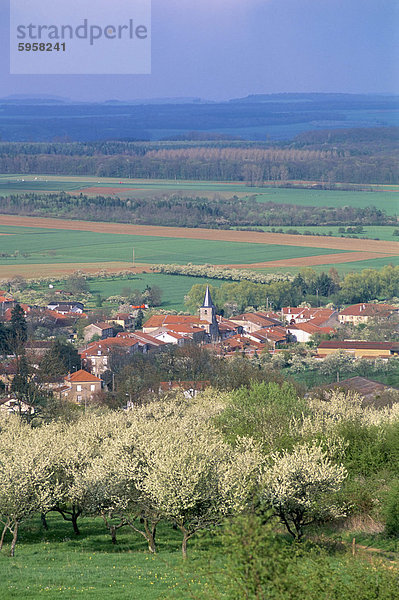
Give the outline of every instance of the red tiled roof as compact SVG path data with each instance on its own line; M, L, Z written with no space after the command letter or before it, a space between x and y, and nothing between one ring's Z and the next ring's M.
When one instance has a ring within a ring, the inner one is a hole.
M292 330L298 329L306 332L311 334L318 333L330 333L335 330L334 329L329 327L320 327L313 323L313 320L303 323L298 323L290 327L291 331Z
M238 322L247 322L262 326L263 327L270 325L277 324L281 322L277 319L268 317L263 313L256 312L258 313L244 313L240 315L231 317L232 322L240 321Z
M80 370L75 372L68 375L65 379L70 382L73 383L80 383L101 382L102 380L95 376L83 370Z
M105 330L112 329L112 325L110 323L102 322L92 323L91 325L98 328L102 330ZM88 327L90 326L89 324Z
M156 328L161 327L167 325L188 324L197 325L203 322L199 318L195 316L179 315L154 315L144 323L143 328L151 327Z
M345 316L374 316L380 314L386 314L398 310L397 308L391 305L387 304L370 304L360 303L358 304L352 305L341 311L339 314Z
M117 334L116 339L124 338L128 338L135 339L140 342L150 345L159 346L165 345L165 343L157 339L151 335L140 331L136 331L127 333L125 332L121 332Z
M130 347L135 345L138 343L137 339L130 337L118 337L114 338L107 338L103 340L91 343L87 347L80 355L85 358L91 356L98 355L99 350L102 355L108 354L113 347Z
M178 340L182 339L186 339L186 337L185 336L170 330L165 330L167 331L161 332L157 336L161 336L165 334L170 336Z

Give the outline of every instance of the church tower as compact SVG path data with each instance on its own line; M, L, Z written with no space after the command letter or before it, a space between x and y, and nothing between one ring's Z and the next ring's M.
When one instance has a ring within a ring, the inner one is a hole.
M207 285L207 287L203 303L199 310L200 321L207 321L209 324L207 328L208 333L211 337L214 340L219 338L219 330L216 318L216 308L212 300L209 288Z

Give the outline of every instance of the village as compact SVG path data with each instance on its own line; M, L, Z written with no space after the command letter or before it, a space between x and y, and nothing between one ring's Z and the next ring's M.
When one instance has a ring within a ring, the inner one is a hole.
M181 348L193 345L209 350L213 356L226 359L239 356L251 359L258 357L275 357L294 348L310 348L312 359L320 363L333 355L346 355L355 359L389 361L399 356L399 343L390 341L369 341L354 339L336 339L337 332L345 330L345 326L365 326L374 319L390 323L399 314L399 308L385 303L358 303L339 310L333 307L284 307L279 311L257 311L234 315L228 318L218 315L208 286L197 315L152 314L146 321L143 312L145 306L132 308L130 312L118 313L104 321L90 323L84 326L79 340L76 331L76 322L89 317L82 302L62 299L41 308L19 303L7 291L0 291L0 319L6 328L10 323L17 307L24 319L38 318L42 321L52 321L54 327L61 327L63 333L69 333L69 345L77 348L79 360L65 372L40 383L40 387L59 399L86 407L102 390L115 391L115 379L112 373L112 357L123 356L126 362L134 354L148 355L165 352L170 347ZM4 353L0 366L0 410L8 412L33 413L35 409L26 398L22 400L14 384L19 374L21 349ZM42 357L51 350L54 340L25 339L24 348L30 367L29 378L34 382ZM159 381L159 394L178 388L189 396L193 396L210 384L203 380L175 381ZM361 377L354 377L340 384L362 394L362 389L371 387L379 393L388 387Z

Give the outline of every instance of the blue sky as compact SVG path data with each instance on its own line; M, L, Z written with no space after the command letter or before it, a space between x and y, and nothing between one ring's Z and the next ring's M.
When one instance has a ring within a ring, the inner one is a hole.
M153 0L152 37L152 75L91 75L83 76L9 75L8 0L0 0L0 97L12 94L48 94L84 100L124 99L193 96L212 99L225 99L259 93L300 92L399 93L399 88L399 6L397 0ZM109 5L110 0L96 0L99 11L103 3Z

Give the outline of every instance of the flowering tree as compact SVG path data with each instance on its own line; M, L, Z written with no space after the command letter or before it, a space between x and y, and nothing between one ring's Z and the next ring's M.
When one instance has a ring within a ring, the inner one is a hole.
M270 505L292 536L300 540L304 532L304 527L318 520L327 520L344 516L345 510L334 503L333 494L339 490L347 475L346 469L341 465L336 465L331 462L327 454L320 446L305 444L296 446L292 452L285 451L271 455L272 463L270 467L266 469L263 478L263 497L267 505Z
M20 524L38 512L44 512L50 508L53 500L49 483L52 476L52 460L44 439L40 434L40 430L33 430L16 418L9 418L1 424L0 447L0 521L3 527L0 543L0 549L2 548L7 530L12 534L10 554L14 556Z
M251 448L241 447L235 450L221 440L221 436L205 424L196 427L191 421L184 420L159 424L153 429L151 439L141 449L145 458L143 468L143 478L139 485L142 492L142 501L158 507L161 516L175 523L183 534L182 547L183 559L187 554L187 542L198 531L218 524L226 515L241 510L246 504L253 489L253 485L258 475L260 455Z

